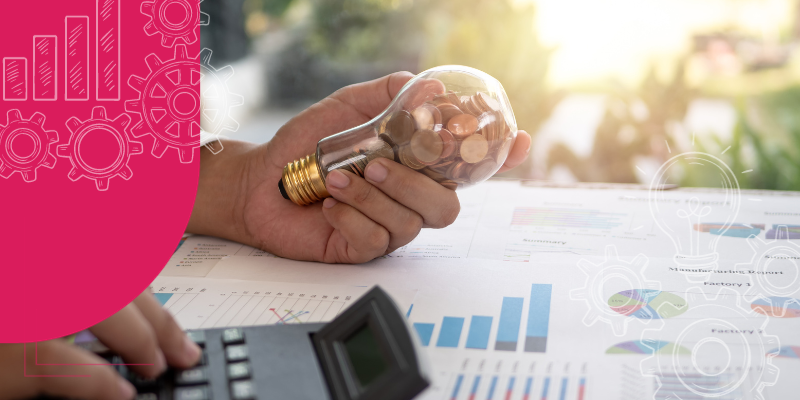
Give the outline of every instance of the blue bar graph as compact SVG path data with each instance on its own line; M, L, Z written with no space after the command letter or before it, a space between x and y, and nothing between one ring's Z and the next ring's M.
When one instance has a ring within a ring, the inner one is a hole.
M478 390L481 377L480 375L477 375L474 379L469 398L470 400L474 400L475 397Z
M458 346L464 321L465 319L461 317L444 317L442 323L436 346L439 347L450 347L454 348Z
M479 349L487 349L488 345L492 322L493 318L490 316L472 316L468 333L466 345L466 348Z
M531 290L524 350L526 352L545 352L546 348L549 325L549 318L551 302L552 285L548 284L533 284Z
M508 351L516 351L517 343L519 335L523 303L524 299L515 297L504 297L503 300L499 322L497 337L495 346L495 350Z
M434 328L434 323L414 323L413 326L417 333L423 346L428 346L430 342Z
M526 381L523 398L524 400L528 400L530 395L531 387L532 387L533 379L532 377L527 377Z
M548 376L544 381L541 399L544 400L548 399L547 398L549 387L550 382L550 378Z
M494 376L491 381L487 396L487 400L493 400L494 392L496 388L498 377Z
M464 377L463 374L458 376L451 396L451 400L456 400Z
M154 295L158 301L161 305L162 306L164 306L168 300L172 297L173 293L154 293Z
M564 400L566 399L567 385L568 382L566 377L562 378L562 383L559 398L559 400Z

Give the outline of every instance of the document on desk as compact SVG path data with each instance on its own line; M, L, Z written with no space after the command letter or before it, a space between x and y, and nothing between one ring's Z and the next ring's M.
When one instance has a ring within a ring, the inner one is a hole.
M355 286L236 280L224 279L182 278L158 276L149 287L162 306L172 313L180 325L185 329L202 329L233 326L273 325L327 322L332 320L371 288L367 286ZM409 309L416 293L412 290L402 290L386 288L399 307Z
M408 317L434 367L434 383L420 398L429 399L687 399L711 397L721 399L785 399L800 389L800 350L800 197L794 193L743 192L734 210L726 194L700 191L676 191L660 195L658 211L653 213L647 191L532 188L515 182L491 182L459 192L463 212L449 228L423 231L412 243L386 256L361 265L331 265L292 261L268 255L253 256L254 249L232 243L201 268L176 266L165 273L205 275L207 280L237 280L363 287L380 284L415 293ZM704 267L693 267L675 253L694 251L715 261ZM195 237L183 251L194 251L216 239ZM704 218L683 221L679 215L691 216L692 208Z

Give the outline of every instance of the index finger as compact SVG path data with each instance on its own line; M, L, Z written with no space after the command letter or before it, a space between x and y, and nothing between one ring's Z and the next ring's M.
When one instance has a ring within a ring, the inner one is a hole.
M460 204L456 193L452 190L446 188L430 178L403 165L384 158L376 158L369 163L365 170L365 179L393 199L422 216L426 227L443 228L453 223L460 212Z

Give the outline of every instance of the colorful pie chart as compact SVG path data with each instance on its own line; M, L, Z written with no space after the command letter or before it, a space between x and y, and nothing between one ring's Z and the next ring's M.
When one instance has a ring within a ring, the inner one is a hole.
M690 355L691 351L682 346L677 345L671 342L655 340L647 340L643 341L637 340L633 341L630 341L619 343L607 349L606 354L643 354L647 355L652 354L671 354Z
M688 306L687 301L675 294L651 289L632 289L619 292L610 297L608 301L609 307L616 312L624 315L641 319L664 319L673 317L682 314L688 310Z
M774 296L774 297L763 298L755 301L751 304L751 308L758 313L772 317L785 318L793 318L800 317L800 299Z
M768 354L775 354L777 351L777 357L782 358L787 358L800 359L800 346L782 346L772 350Z

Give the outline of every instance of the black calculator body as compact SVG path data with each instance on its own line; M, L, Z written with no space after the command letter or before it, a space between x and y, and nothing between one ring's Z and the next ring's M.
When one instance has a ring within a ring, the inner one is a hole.
M426 362L417 341L398 307L382 289L376 286L329 323L235 327L190 331L186 332L203 350L200 362L193 368L182 370L170 369L156 379L142 379L122 365L115 366L118 372L136 387L138 400L411 400L430 384ZM112 354L100 354L111 363L118 364L125 361Z

